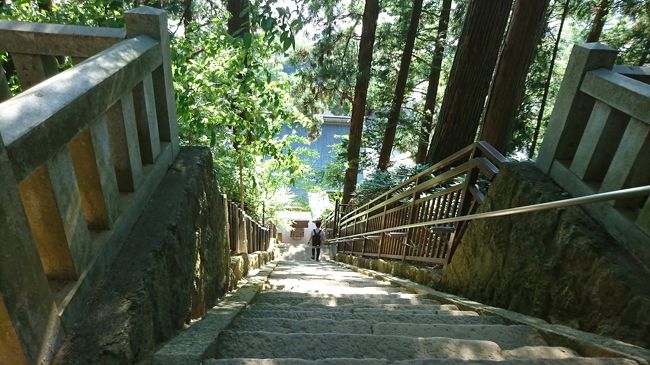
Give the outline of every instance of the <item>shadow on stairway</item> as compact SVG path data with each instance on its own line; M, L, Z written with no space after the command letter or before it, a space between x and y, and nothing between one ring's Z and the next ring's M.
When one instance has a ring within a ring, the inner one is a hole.
M156 355L154 364L184 363L221 364L387 364L532 364L631 365L637 362L604 353L589 358L583 349L570 348L550 342L547 336L534 327L511 321L501 316L479 312L437 300L426 294L415 294L411 288L374 278L349 269L331 261L312 262L297 245L288 256L293 259L275 262L252 278L247 293L233 295L230 301L247 301L233 313L232 307L215 307L211 314L214 318L198 322L197 330L190 329L181 340L171 342ZM204 342L202 349L195 345Z

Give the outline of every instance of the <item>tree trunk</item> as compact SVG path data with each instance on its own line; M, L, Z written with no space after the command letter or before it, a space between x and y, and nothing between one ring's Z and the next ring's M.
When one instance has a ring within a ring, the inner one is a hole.
M184 11L182 17L185 30L187 33L187 28L189 24L193 22L194 18L193 5L193 0L184 0Z
M644 66L647 61L648 63L648 58L650 51L650 39L649 37L646 41L645 45L644 50L641 55L638 64L638 66Z
M367 95L367 91L370 78L373 53L373 47L375 39L375 33L379 11L379 0L366 0L362 23L362 31L358 56L358 71L356 81L354 98L350 123L350 129L347 155L348 167L345 174L343 197L342 200L345 205L349 202L352 192L356 189L357 176L359 165L359 156Z
M239 0L227 0L227 10L231 15L228 21L228 33L232 36L236 38L242 37L250 31L249 14L249 4L248 0L243 1ZM236 144L233 146L239 153L239 182L240 208L244 211L245 202L243 170L244 168L244 160L240 145ZM243 62L248 63L248 55L246 54ZM237 135L237 132L233 126L233 134ZM243 114L240 110L240 115L243 119ZM242 75L237 75L241 79Z
M527 156L532 159L536 148L537 140L538 140L544 113L547 101L555 63L559 47L562 32L566 18L568 14L570 2L572 0L566 0L561 17L561 20L553 49L552 56L546 81L544 86L544 90L535 128L531 142L531 145Z
M385 171L389 163L399 119L409 72L414 44L417 33L422 7L423 0L414 0L410 21L397 79L393 101L392 102L378 163L378 169Z
M474 141L479 122L502 41L509 14L512 4L512 0L472 0L469 4L458 49L456 53L435 130L427 156L427 162L434 163L454 153Z
M545 15L549 0L517 0L511 18L504 46L494 75L486 109L484 122L479 138L488 142L499 151L506 154L511 137L512 125L518 108L521 103L525 89L525 80L545 23Z
M250 32L250 25L249 0L227 0L227 10L231 15L228 21L228 33L234 37L243 37L244 34Z
M433 115L436 102L442 63L447 35L452 0L443 0L438 26L438 32L432 62L430 73L428 79L428 86L425 98L425 104L424 109L425 115L421 125L416 158L416 163L421 164L426 163L426 157L431 131L433 128Z
M597 6L593 21L591 27L590 31L587 37L586 42L597 42L600 38L605 22L610 10L612 4L612 0L601 0Z
M37 0L37 4L40 10L42 11L51 12L53 7L54 1L55 0Z

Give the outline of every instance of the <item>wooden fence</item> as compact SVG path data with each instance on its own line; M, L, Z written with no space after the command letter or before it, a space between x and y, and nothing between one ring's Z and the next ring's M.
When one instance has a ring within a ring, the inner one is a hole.
M0 21L0 50L10 54L23 92L14 96L9 93L4 72L0 74L0 129L0 258L0 363L24 364L48 363L64 330L90 309L86 307L87 295L108 268L120 245L144 208L145 204L179 151L174 91L173 90L166 13L156 9L143 7L126 12L126 29L96 28ZM59 73L58 61L70 59L75 66Z
M598 43L588 43L574 46L537 161L538 167L574 196L581 196L635 187L650 184L650 68L615 66L617 51ZM613 202L585 206L588 212L602 223L603 227L642 263L650 270L650 198L643 197L620 199Z
M365 204L347 209L337 204L334 212L324 223L331 242L336 243L338 252L362 256L405 260L430 264L444 264L448 263L467 223L463 222L450 225L437 225L409 227L414 224L471 214L484 199L486 185L498 172L500 166L507 161L501 154L485 142L478 142L469 146L411 178Z
M230 232L230 244L231 252L236 254L243 253L249 253L268 250L272 239L275 239L277 232L277 228L272 222L268 222L266 226L261 224L253 219L234 202L230 202L228 211Z

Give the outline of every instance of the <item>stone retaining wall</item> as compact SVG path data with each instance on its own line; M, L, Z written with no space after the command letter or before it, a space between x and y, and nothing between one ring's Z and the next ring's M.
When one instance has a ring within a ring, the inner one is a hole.
M436 288L488 304L545 319L553 323L562 323L575 328L616 338L645 347L650 347L650 274L579 207L572 207L514 216L473 221L469 227L450 265L445 268L442 282ZM569 198L567 194L529 163L507 165L499 174L491 186L485 203L479 211L495 210Z
M209 149L185 147L156 190L113 263L110 272L96 288L86 306L86 316L71 328L66 328L67 337L55 360L55 364L120 364L133 363L145 357L160 343L168 339L192 319L202 316L229 289L229 245L225 197L217 192Z
M422 267L415 266L406 262L394 261L388 261L381 259L366 258L337 253L334 260L363 268L377 271L395 276L401 278L407 279L414 282L431 287L437 286L441 279L441 272L438 270Z
M250 270L256 269L270 261L274 260L275 255L273 250L269 251L260 251L249 254L242 254L232 255L230 258L230 269L229 273L230 279L230 283L229 290L237 289L239 281L247 276Z

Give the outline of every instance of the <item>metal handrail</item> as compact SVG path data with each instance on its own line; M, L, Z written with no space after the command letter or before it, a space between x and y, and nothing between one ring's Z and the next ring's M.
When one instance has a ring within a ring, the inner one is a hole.
M356 237L374 234L379 234L394 231L435 225L439 225L459 222L520 214L567 207L581 205L596 203L650 194L650 185L607 192L543 203L494 211L441 219L432 221L421 222L384 229L356 234L329 240L329 242L337 242L343 239L348 239Z

